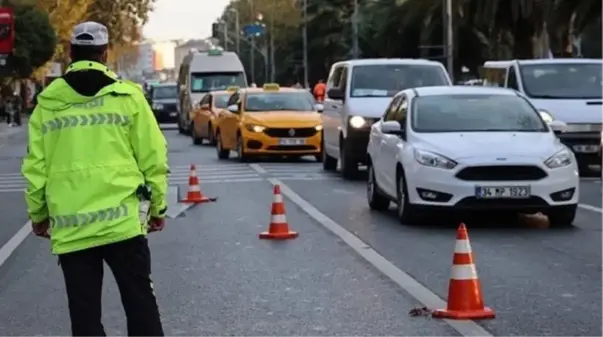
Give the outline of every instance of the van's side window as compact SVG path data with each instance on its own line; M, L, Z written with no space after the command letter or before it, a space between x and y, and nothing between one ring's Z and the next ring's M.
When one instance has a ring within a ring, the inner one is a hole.
M343 66L337 66L331 73L327 82L327 88L338 88L340 85L340 81L343 69Z
M511 89L518 90L519 90L515 68L512 65L508 70L507 87Z

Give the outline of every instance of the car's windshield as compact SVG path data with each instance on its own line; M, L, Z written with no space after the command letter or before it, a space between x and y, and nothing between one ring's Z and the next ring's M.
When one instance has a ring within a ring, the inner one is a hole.
M213 98L215 107L221 109L226 109L227 107L227 103L230 97L230 95L228 94L218 94L213 96L215 97Z
M244 75L242 72L219 72L215 73L191 73L191 92L196 93L213 91L224 90L231 86L246 87Z
M602 99L603 83L602 75L603 67L601 63L549 63L546 64L520 65L521 76L525 94L532 98L573 99Z
M433 65L410 65L388 64L386 65L370 65L354 66L352 73L351 86L350 93L351 97L392 97L401 90L416 87L452 85L446 73L441 66Z
M411 128L417 132L495 132L547 132L548 129L536 110L525 99L518 96L504 95L438 95L436 96L421 96L414 99L411 114Z
M177 99L178 97L178 93L177 86L173 85L174 86L155 86L152 91L153 95L153 99Z
M314 111L314 106L310 95L304 91L297 92L273 92L249 93L246 95L245 106L245 111L251 112L266 111L281 111L285 110L306 112L310 112Z

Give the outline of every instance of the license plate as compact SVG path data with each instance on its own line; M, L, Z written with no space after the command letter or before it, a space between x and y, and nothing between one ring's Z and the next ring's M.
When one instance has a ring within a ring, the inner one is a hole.
M281 138L283 139L279 139L279 144L282 145L288 146L295 145L304 145L305 143L305 139L299 138Z
M599 152L600 148L600 146L596 145L574 145L573 148L574 151L580 153L595 153Z
M476 198L485 199L522 199L530 197L530 187L528 186L496 187L492 187L476 186L475 190L475 194Z
M177 116L177 112L172 112L169 114L172 118L173 117Z

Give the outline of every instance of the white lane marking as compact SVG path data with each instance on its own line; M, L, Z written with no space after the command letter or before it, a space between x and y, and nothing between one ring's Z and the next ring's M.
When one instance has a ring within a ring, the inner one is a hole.
M0 268L6 261L14 252L27 237L31 232L31 222L29 221L22 226L20 230L11 237L0 249Z
M396 266L374 250L372 248L321 212L278 179L274 178L266 179L274 185L279 184L281 188L281 192L301 209L322 225L340 238L360 255L385 275L386 275L417 300L429 308L446 308L446 303L433 292ZM450 326L463 336L488 336L494 336L473 321L467 320L463 321L449 320L443 320Z
M251 169L255 170L257 173L262 174L266 174L267 172L263 167L258 164L253 163L248 165Z
M603 209L601 208L586 204L578 204L578 207L582 209L598 213L603 213Z

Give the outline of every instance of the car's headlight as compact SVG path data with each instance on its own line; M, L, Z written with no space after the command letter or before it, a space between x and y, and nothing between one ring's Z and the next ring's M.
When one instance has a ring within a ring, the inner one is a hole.
M315 125L315 130L320 131L324 128L323 127L322 125L317 125L316 127Z
M366 121L363 117L357 116L353 116L349 121L350 126L351 126L354 128L360 128L366 125Z
M563 167L567 166L571 164L573 160L573 157L570 151L565 149L558 152L554 155L549 158L544 162L546 166L552 169Z
M540 110L538 111L541 117L547 124L551 123L554 119L552 115L552 114L545 110Z
M152 107L152 108L156 110L160 110L164 108L164 105L162 104L156 104L154 103Z
M246 124L245 126L248 131L253 132L259 133L264 131L266 128L263 126L251 124Z
M415 149L414 154L416 161L422 165L432 167L446 169L452 169L457 166L457 163L454 161L441 155L428 151Z

